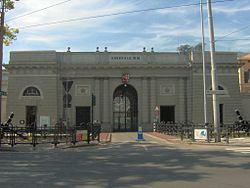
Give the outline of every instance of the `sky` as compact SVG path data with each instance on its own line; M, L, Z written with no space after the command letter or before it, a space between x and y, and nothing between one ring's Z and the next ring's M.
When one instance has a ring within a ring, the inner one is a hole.
M45 50L55 50L59 52L67 51L69 46L72 52L95 52L98 46L102 52L106 46L110 52L141 52L145 46L148 52L153 47L155 52L175 52L178 46L186 44L193 46L201 42L200 0L93 0L20 0L14 3L16 8L5 13L5 21L11 28L19 28L19 33L16 40L9 46L4 46L4 64L9 63L9 51L16 51ZM212 4L213 20L216 44L216 51L223 51L250 52L250 5L249 0L212 0ZM203 0L204 4L203 9L206 50L209 50L209 44L208 21L206 0Z

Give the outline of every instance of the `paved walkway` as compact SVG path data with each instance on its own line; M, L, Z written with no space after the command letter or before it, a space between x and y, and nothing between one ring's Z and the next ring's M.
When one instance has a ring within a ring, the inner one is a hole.
M180 137L164 134L156 132L145 132L144 131L143 136L144 137L146 142L149 141L153 141L154 139L158 139L167 142L175 144L192 144L209 145L214 146L212 145L221 146L239 146L250 147L250 137L238 138L230 138L228 143L224 140L222 138L222 142L216 143L212 140L211 142L201 141L193 141L189 139L185 139L181 140ZM136 142L137 136L137 132L131 132L127 133L121 132L123 133L101 133L100 138L100 143L102 144L112 142ZM11 149L9 145L3 145L0 149L0 151L32 151L34 148L30 145L23 145L22 147L18 146ZM72 144L59 144L57 148L79 147L88 146L94 146L99 144L97 140L93 141L89 144L85 143L87 142L80 142L75 144L77 145L72 146ZM54 148L55 147L51 144L41 144L36 147L35 150L45 150Z
M208 143L207 141L202 141L196 140L198 141L193 141L189 139L184 138L182 141L181 138L176 136L164 134L156 132L144 132L143 134L146 139L146 140L150 138L148 136L154 137L158 139L164 140L172 143L181 144L195 144L214 145L222 145L226 146L230 145L235 146L250 146L250 137L234 138L230 138L228 144L224 138L222 138L221 142L217 143L214 142L214 140L212 140ZM138 133L134 132L125 133L121 132L123 133L101 133L101 143L114 142L123 142L136 141L136 134Z
M197 140L198 141L193 141L189 139L185 139L181 140L180 137L169 135L161 133L155 132L148 132L145 134L149 134L157 138L169 141L169 142L183 144L198 144L215 145L220 145L225 146L229 145L236 146L250 146L250 137L234 138L229 138L229 142L228 144L224 138L223 139L222 137L221 142L217 143L214 142L214 140L212 140L209 142L205 141L201 141Z

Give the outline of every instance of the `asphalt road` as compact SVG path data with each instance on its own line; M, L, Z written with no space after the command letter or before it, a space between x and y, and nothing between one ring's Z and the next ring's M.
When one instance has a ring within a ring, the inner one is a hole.
M62 149L44 148L40 146L34 151L30 149L26 150L17 148L12 151L0 151L0 188L7 188L63 188L110 188L114 187L123 188L182 188L249 188L250 184L250 154L241 152L233 148L217 146L184 145L174 144L144 135L145 141L136 142L136 133L128 134L114 134L112 138L113 142L102 145Z

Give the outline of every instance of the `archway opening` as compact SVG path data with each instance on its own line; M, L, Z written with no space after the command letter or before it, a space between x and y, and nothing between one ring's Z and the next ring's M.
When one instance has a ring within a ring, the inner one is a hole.
M138 119L138 97L137 92L134 87L128 84L122 84L116 88L113 94L113 131L122 132L137 131Z

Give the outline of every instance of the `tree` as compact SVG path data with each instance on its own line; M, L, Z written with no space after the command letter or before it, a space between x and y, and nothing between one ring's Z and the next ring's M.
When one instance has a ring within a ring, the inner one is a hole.
M184 54L185 55L189 55L189 54L191 51L193 47L187 44L183 45L179 45L181 46L177 47L177 51L180 53Z
M2 91L2 74L3 56L3 44L8 45L14 40L16 39L16 34L18 33L18 29L11 29L7 24L6 26L4 22L5 16L5 12L9 10L14 9L14 0L1 0L1 4L0 25L0 65L0 91ZM0 96L0 123L2 122L1 119L2 121L1 115L2 117L2 111L1 107L2 102L1 95Z
M16 40L16 36L19 32L19 30L15 28L11 28L6 24L4 24L4 12L2 11L8 11L12 9L14 9L14 1L12 0L1 0L3 1L1 5L5 7L2 7L1 12L0 19L1 17L1 29L2 27L1 31L3 34L3 43L7 46L11 44L13 40Z
M197 52L201 52L202 50L202 43L200 43L196 44L193 48L193 51Z
M189 55L191 51L197 52L201 52L202 50L202 43L199 43L193 46L187 44L183 45L179 45L181 46L177 47L177 50L179 53L183 53L185 55Z
M16 36L19 32L19 30L15 28L11 28L6 24L4 28L4 32L3 32L4 34L3 39L3 43L7 46L11 44L13 40L16 40L17 38Z

